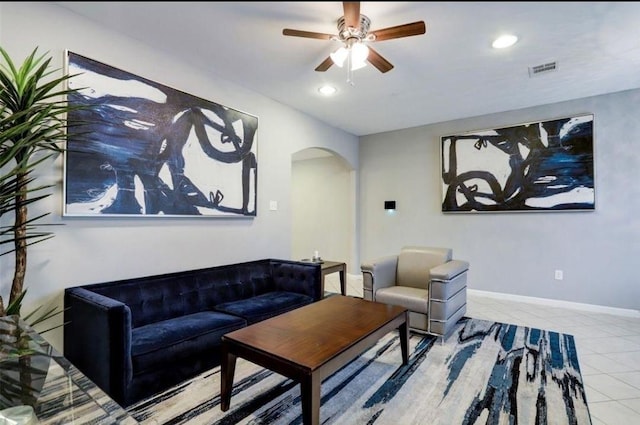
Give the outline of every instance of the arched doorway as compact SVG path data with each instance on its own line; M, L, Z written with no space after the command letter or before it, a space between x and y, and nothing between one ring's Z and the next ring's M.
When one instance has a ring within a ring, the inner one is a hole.
M297 259L311 258L316 250L324 260L346 262L348 275L359 274L356 268L356 249L355 172L344 158L332 151L316 148L308 148L292 154L292 196L291 200L292 210L292 258ZM337 273L332 279L337 278Z

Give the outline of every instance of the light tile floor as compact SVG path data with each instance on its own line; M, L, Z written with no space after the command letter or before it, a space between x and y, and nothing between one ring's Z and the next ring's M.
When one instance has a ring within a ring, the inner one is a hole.
M640 318L615 315L545 305L537 303L519 302L469 293L466 316L470 317L550 330L570 334L575 338L580 366L593 425L623 425L640 424ZM362 278L354 275L348 275L347 284L347 294L362 297ZM338 273L326 276L326 291L339 292Z

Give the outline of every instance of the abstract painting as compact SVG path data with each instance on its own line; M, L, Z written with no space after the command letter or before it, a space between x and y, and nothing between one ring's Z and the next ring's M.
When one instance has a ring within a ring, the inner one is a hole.
M594 115L589 114L487 130L468 132L441 138L442 182L442 212L493 212L528 211L595 210L593 134Z
M79 107L68 115L68 133L64 169L64 216L129 216L256 217L257 189L257 117L183 92L68 51L65 55L70 88L78 90L68 96L69 105Z

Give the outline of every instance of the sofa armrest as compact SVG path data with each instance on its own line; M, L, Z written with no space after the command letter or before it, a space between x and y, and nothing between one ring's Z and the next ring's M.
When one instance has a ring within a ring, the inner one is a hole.
M381 257L375 260L362 263L361 266L361 271L363 275L363 295L365 300L375 301L375 293L378 289L395 285L398 259L398 255L392 255L390 256Z
M65 289L64 336L64 356L117 402L127 406L126 389L132 378L131 341L131 310L126 304L80 287Z
M443 281L447 281L451 280L462 273L466 272L469 268L469 263L465 261L459 260L452 260L437 266L430 269L430 276L432 280Z

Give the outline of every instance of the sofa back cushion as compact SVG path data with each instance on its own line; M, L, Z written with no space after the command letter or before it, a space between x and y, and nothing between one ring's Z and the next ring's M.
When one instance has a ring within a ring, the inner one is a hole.
M274 290L274 284L270 274L270 264L268 260L259 260L250 262L216 267L137 278L101 284L86 285L85 288L127 304L131 311L133 328L185 315L214 309L215 305L259 295Z
M191 292L185 295L190 307L197 311L212 310L220 303L236 301L265 293L274 290L274 285L272 280L268 261L260 260L251 262L221 266L209 269L202 270L197 273L195 287L191 287Z
M302 262L271 259L271 275L274 282L275 290L302 294L310 297L315 301L319 300L325 295L322 293L321 272L321 265L317 263Z
M190 288L192 279L190 276L162 276L142 280L138 279L94 286L86 288L107 297L117 300L125 304L130 308L132 327L136 327L180 316L185 314L185 306L181 294L186 288Z
M131 320L133 328L198 312L214 310L217 305L257 296L273 291L285 291L307 295L315 301L321 299L321 272L319 264L282 260L265 259L213 267L123 280L82 286L86 289L119 301L127 305L131 311Z

